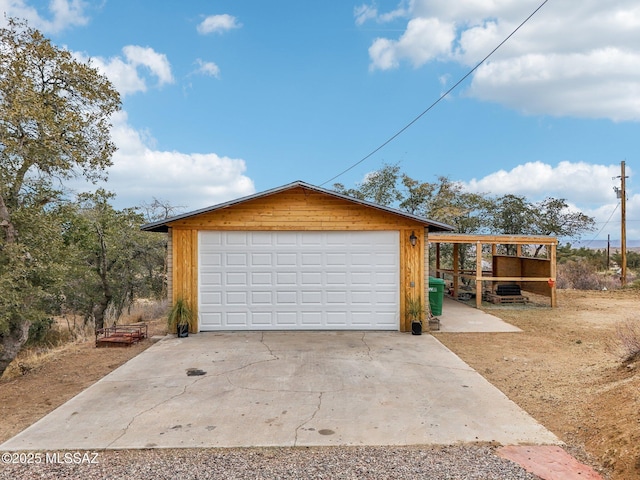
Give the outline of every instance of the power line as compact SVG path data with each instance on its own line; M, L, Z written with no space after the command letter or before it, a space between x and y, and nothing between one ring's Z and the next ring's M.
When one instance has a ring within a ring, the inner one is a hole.
M585 246L585 248L589 246L600 234L609 223L614 214L617 210L620 205L620 201L618 203L610 215L608 219L604 224L600 230L598 232Z
M322 186L338 178L362 163L394 140L415 123L439 103L464 81L484 63L500 48L523 26L550 0L544 0L534 11L497 46L458 81L448 90L443 94L426 109L387 140L364 157L341 172L328 180L319 185Z

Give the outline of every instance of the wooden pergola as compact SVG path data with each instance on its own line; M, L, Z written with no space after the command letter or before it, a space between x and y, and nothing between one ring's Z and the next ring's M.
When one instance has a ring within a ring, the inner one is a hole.
M523 235L484 235L438 232L428 234L428 242L435 245L436 251L436 276L440 277L445 274L453 275L453 295L457 298L460 282L463 278L475 280L476 296L476 307L480 309L482 302L483 282L501 282L514 283L525 287L529 291L550 297L551 307L557 307L556 292L556 253L558 241L556 237ZM476 246L475 270L461 270L459 259L459 248L460 244L470 244ZM453 244L453 269L442 269L440 263L440 246L442 244ZM546 258L522 257L522 248L525 245L545 246ZM492 272L483 272L482 249L484 245L491 245L492 265ZM516 255L497 256L498 245L516 245Z

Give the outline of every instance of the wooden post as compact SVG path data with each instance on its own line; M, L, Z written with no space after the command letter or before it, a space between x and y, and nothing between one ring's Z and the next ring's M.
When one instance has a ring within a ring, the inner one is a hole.
M626 229L626 184L625 165L625 161L621 161L621 166L621 256L621 286L624 287L627 283L627 274Z
M482 249L482 244L479 240L476 244L476 308L481 308L482 304Z
M453 293L454 299L458 299L459 273L459 244L454 242L453 249Z
M557 307L556 284L556 267L557 251L557 247L556 243L552 243L550 251L550 277L553 282L551 286L551 307L553 308Z

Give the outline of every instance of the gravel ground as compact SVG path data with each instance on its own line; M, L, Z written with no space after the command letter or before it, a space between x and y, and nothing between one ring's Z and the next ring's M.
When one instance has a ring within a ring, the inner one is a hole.
M41 453L41 463L28 465L9 463L5 452L0 470L0 479L80 479L84 480L103 479L143 479L147 480L182 479L405 479L488 480L537 480L538 478L511 462L497 457L492 446L465 446L439 447L346 447L211 449L165 449L96 452L49 452L49 463L46 462L45 452Z

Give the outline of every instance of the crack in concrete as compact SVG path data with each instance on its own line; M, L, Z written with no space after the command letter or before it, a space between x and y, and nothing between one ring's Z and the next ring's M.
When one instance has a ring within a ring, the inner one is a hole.
M266 332L261 332L261 335L260 342L269 352L269 354L277 360L279 357L273 353L273 351L269 345L265 342L264 337L264 333Z
M373 358L371 354L371 348L369 344L367 343L365 338L366 336L366 332L363 332L362 335L361 340L367 349L367 355L369 358L369 360L373 361Z
M191 387L208 376L213 377L225 376L225 377L229 384L237 388L249 389L235 385L231 381L228 376L231 373L233 373L260 363L270 362L280 359L275 355L274 355L271 349L264 341L264 333L263 333L260 341L267 349L273 358L265 360L261 360L249 363L240 367L222 372L208 374L194 379L194 381L189 384L184 386L182 392L176 394L159 402L153 406L136 414L124 428L121 434L119 435L106 446L105 449L109 449L112 445L125 436L128 430L137 418L176 398L185 394L188 390Z
M322 405L322 399L324 392L320 391L318 397L318 403L316 409L310 417L302 422L295 430L295 433L293 445L294 447L298 445L298 433L301 428L305 425L312 421L320 410Z
M183 387L182 391L163 400L154 405L147 409L137 413L133 417L129 422L124 428L121 434L119 435L107 445L104 449L109 449L112 445L125 436L129 429L136 419L145 414L157 408L161 405L170 401L185 394L190 387L207 377L205 376L194 379L194 381L187 385Z

